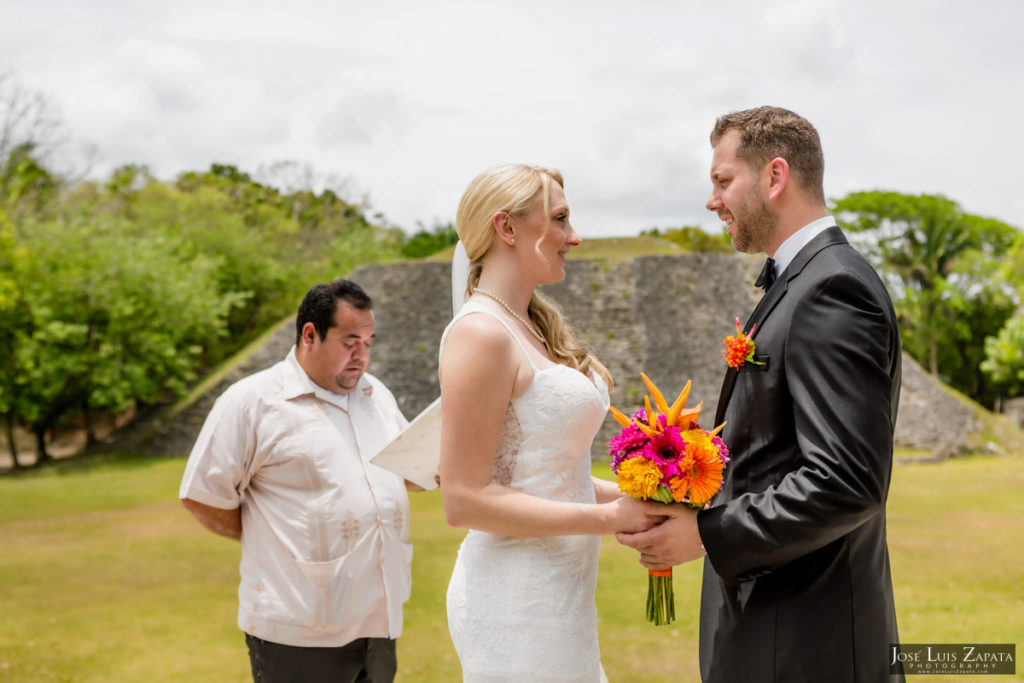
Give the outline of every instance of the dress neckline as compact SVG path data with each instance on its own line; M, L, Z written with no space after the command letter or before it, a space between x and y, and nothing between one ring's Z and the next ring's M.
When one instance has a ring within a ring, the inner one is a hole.
M549 372L560 368L578 374L589 386L595 393L595 397L599 399L603 399L603 394L597 383L600 379L596 377L589 377L578 370L562 364L554 364L545 368L533 368L534 374L525 390L520 394L512 399L512 403L518 401L529 394L533 389L539 376Z
M511 400L515 401L528 394L531 390L538 375L558 368L562 368L580 374L596 392L598 398L602 398L602 393L597 383L599 379L592 371L590 376L576 369L560 363L555 363L549 358L544 359L552 364L546 367L540 367L528 350L522 339L514 332L508 322L498 315L498 311L478 301L467 301L455 316L442 336L442 347L448 331L455 322L464 316L477 312L488 315L496 320L503 326L524 355L534 374L529 384L520 395Z

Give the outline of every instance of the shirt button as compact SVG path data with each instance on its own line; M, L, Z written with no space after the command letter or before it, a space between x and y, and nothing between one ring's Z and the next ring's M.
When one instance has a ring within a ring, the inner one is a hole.
M380 518L377 518L377 524L378 526L382 526L384 524L384 520Z

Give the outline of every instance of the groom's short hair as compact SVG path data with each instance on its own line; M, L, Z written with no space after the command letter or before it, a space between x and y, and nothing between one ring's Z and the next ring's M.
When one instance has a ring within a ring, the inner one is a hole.
M747 110L731 112L719 117L710 136L712 147L716 147L725 134L734 130L739 133L737 157L748 162L754 169L759 169L777 156L785 159L799 184L811 199L825 202L823 185L824 161L820 138L814 126L807 120L793 112L779 107L764 106Z

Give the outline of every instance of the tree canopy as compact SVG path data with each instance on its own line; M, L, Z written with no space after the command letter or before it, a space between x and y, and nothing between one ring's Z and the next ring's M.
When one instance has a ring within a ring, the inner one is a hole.
M723 229L720 235L714 235L707 232L698 227L690 226L662 229L654 228L641 232L641 235L656 237L675 243L689 251L715 253L732 253L733 249L727 232Z
M887 281L900 319L905 349L929 370L982 403L992 406L999 390L980 367L985 357L985 337L997 334L1019 304L1018 292L1006 277L1000 275L1002 259L1021 236L1017 229L1003 222L966 213L956 202L941 196L876 191L853 193L835 202L833 209L842 224L854 234L853 241L869 258Z
M397 229L370 223L361 206L345 200L337 186L310 187L311 171L291 177L306 179L286 191L257 181L234 165L214 164L206 171L189 171L168 182L155 179L144 165L125 165L100 180L72 181L52 169L47 160L60 126L44 100L0 77L0 318L0 407L12 451L14 425L25 425L35 433L40 459L46 456L46 433L66 415L88 419L96 411L117 412L181 393L196 376L293 312L310 285L344 275L360 263L399 258L405 236ZM303 170L296 165L280 164L272 172Z

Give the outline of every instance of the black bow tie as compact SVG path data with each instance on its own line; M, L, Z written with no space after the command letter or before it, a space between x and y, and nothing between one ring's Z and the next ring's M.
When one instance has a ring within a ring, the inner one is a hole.
M776 278L774 266L775 262L773 258L768 257L755 283L755 286L761 287L766 293L775 281Z

